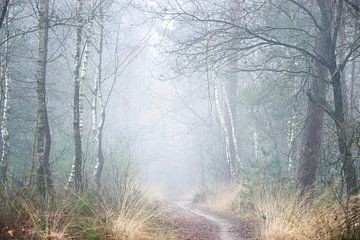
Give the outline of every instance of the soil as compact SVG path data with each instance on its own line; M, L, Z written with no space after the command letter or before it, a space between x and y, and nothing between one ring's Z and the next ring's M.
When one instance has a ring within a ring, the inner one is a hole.
M189 201L177 201L171 204L172 213L175 225L177 229L178 233L181 237L181 240L242 240L246 239L246 233L245 229L242 224L207 212L197 207Z

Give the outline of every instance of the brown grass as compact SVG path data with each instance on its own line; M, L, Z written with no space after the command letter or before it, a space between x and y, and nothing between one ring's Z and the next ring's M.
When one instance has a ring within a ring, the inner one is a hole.
M164 239L176 239L176 236L170 225L165 224L164 219L167 219L166 212L162 209L160 207L156 199L153 199L153 192L141 190L136 183L132 183L129 187L120 204L119 209L115 216L112 228L112 238L116 239L131 240L147 240L156 239L160 240Z
M0 239L10 239L22 237L26 239L49 239L53 240L82 239L139 240L164 240L177 239L171 222L167 216L164 210L160 208L158 203L153 200L149 200L149 193L145 192L136 183L130 183L121 194L110 197L106 196L112 194L96 194L86 193L79 195L69 191L62 190L54 195L47 202L29 191L22 191L24 194L18 194L6 197L2 196L0 200L6 199L7 204L0 202L1 209L0 214Z
M333 193L329 192L313 198L305 198L300 199L297 193L284 188L263 188L257 187L250 190L232 183L215 187L203 193L202 200L200 205L218 213L232 216L247 221L250 225L254 227L252 235L254 239L265 240L326 240L349 239L360 239L360 196L347 200L338 200Z
M234 183L228 183L226 184L222 184L216 185L205 193L206 196L200 204L202 208L206 208L221 214L232 214L240 209L238 205L241 201L239 193L244 189L241 185Z

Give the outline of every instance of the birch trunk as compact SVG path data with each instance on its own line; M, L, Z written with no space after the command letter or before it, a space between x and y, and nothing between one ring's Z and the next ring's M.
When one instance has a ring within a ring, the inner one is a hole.
M4 65L1 70L4 76L3 79L4 83L3 96L2 114L1 129L2 150L1 153L1 171L2 181L5 183L7 179L8 160L9 156L10 148L9 137L8 124L10 108L10 82L11 80L9 75L8 62L8 54L6 53L5 61ZM8 52L8 46L6 46L6 52Z
M236 116L236 105L234 102L234 98L231 103L229 99L228 94L224 85L222 85L223 89L224 100L224 104L227 111L227 122L226 126L230 135L230 151L231 159L233 163L233 165L236 169L237 173L242 167L239 154L238 151L237 140L234 116ZM231 94L232 98L235 97Z
M50 145L45 143L50 140L50 136L49 125L47 119L46 94L46 90L45 86L46 80L47 56L48 52L48 24L49 4L48 0L39 0L39 38L38 55L36 79L37 81L37 107L36 142L36 163L38 164L37 171L37 182L38 190L44 195L50 190L51 186L49 164ZM47 150L46 152L45 146L47 146Z
M4 184L6 183L7 177L8 162L10 149L9 137L8 124L10 109L10 92L11 80L9 72L9 41L6 41L5 48L0 68L1 73L0 77L1 77L2 92L1 93L2 103L1 107L2 107L1 127L0 136L2 148L1 149L1 156L0 160L1 164L1 177ZM9 39L10 35L9 29L10 28L6 27L6 38ZM5 19L7 23L9 19L9 12L8 10ZM6 5L6 9L11 6Z
M253 130L253 134L254 150L254 155L256 160L259 160L259 145L258 134L256 130L256 129Z
M236 176L235 167L232 160L231 153L230 145L231 139L231 134L230 134L226 125L224 108L222 102L220 98L219 90L217 86L217 83L215 81L214 86L215 104L216 108L219 118L220 124L222 128L224 133L225 143L225 149L226 157L228 168L228 175L229 179L234 179Z
M292 180L293 176L294 162L295 155L294 151L295 135L295 124L296 118L295 111L292 111L292 113L288 120L287 125L288 132L287 135L288 155L288 175Z
M98 97L100 108L100 121L99 125L96 130L96 137L95 139L97 147L96 164L94 170L94 176L95 182L98 188L102 187L101 186L101 176L103 169L104 161L104 157L102 145L103 141L103 130L105 119L105 107L102 94L102 66L104 31L104 21L102 4L100 4L100 23L99 30L100 28L99 35L100 39L99 40L99 46L98 50L99 60L97 66L97 74L95 83L94 92L98 95L95 95L95 100ZM93 105L94 111L94 120L96 121L97 117L97 111L96 106L97 100L94 101ZM95 126L97 124L95 121Z
M76 32L76 44L75 63L75 67L74 74L75 78L74 85L74 107L73 112L74 118L73 122L74 130L74 144L75 148L74 165L74 183L75 191L79 192L83 190L82 173L82 141L81 136L80 113L80 78L81 56L82 29L82 0L77 0L76 9L76 19L77 23Z
M87 77L88 66L91 50L92 41L93 33L94 10L94 1L92 0L90 2L90 19L88 25L85 44L84 57L83 62L81 66L80 83L79 105L79 119L81 139L83 137L84 119L84 97L85 99L84 87Z

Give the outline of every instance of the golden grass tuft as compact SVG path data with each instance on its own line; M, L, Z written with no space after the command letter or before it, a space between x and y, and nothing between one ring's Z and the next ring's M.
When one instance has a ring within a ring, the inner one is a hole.
M239 203L241 202L239 193L244 189L240 184L234 183L227 183L225 184L218 184L204 192L204 196L202 200L200 200L200 206L220 214L233 214L238 211L239 207Z
M197 195L199 205L217 213L234 217L246 223L253 238L261 240L345 240L360 239L360 195L349 200L339 200L332 192L327 192L312 198L307 197L299 198L299 194L284 187L260 187L248 188L232 183L219 185Z
M166 218L166 214L157 203L158 199L154 198L153 191L143 191L136 183L132 183L125 193L119 207L113 222L112 229L112 239L135 240L143 240L160 239L158 240L167 239L176 239L176 237L170 226L161 221Z
M289 193L289 191L279 188L265 191L259 191L253 196L254 204L254 211L259 226L260 226L258 239L277 240L324 240L347 239L356 239L355 236L359 237L358 233L360 221L359 210L359 206L357 200L352 199L347 207L340 201L335 200L333 194L325 193L310 200L306 197L300 198L298 194L294 193Z
M132 240L168 240L177 239L173 226L169 218L159 204L153 197L152 193L142 190L137 183L128 183L126 188L121 189L122 192L116 194L105 191L100 194L87 192L80 195L70 191L61 190L53 194L49 200L44 202L44 198L39 197L23 190L24 194L18 194L7 198L7 202L15 202L11 205L5 205L0 200L0 205L8 209L0 209L0 239L34 239L59 240L76 239L81 240L85 239ZM12 214L18 215L20 217L9 218Z

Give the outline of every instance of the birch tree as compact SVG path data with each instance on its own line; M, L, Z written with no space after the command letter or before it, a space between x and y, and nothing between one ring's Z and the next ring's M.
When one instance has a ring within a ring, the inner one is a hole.
M217 82L219 82L219 80L215 80L214 86L214 91L215 105L219 119L220 125L222 128L224 134L225 146L225 152L228 170L228 175L229 179L235 179L237 175L235 161L236 161L235 156L235 152L232 144L234 141L232 132L231 123L229 122L230 118L228 109L226 105L224 103L224 97L222 94L224 89L222 84Z
M9 133L8 125L10 109L10 92L11 80L9 70L9 57L10 59L9 53L10 49L9 48L9 41L6 41L5 45L4 54L2 54L0 70L1 85L2 89L1 94L2 106L1 104L2 109L1 128L1 140L2 144L1 153L1 174L3 183L5 183L7 179L7 174L9 154L10 150ZM10 35L9 28L9 12L7 12L7 16L5 17L6 25L5 34L6 39L9 39ZM5 8L9 7L7 4Z
M37 185L40 192L44 194L50 190L51 186L50 171L49 166L50 142L51 140L47 113L46 100L46 78L47 60L48 48L49 4L49 0L39 0L39 18L38 22L39 26L39 38L38 55L36 79L37 81L37 112L36 135L36 161L38 165L37 170Z
M82 23L83 25L82 16L82 10L83 4L82 0L77 0L76 5L76 32L75 63L74 78L75 76L74 85L74 89L73 114L74 140L75 154L74 159L73 174L74 187L76 192L82 191L83 187L82 174L82 145L80 115L80 79L81 57L82 31Z
M94 170L94 175L95 183L99 189L101 185L101 176L103 168L104 163L103 144L103 130L105 119L105 105L102 93L102 72L103 56L104 34L104 21L103 4L100 3L99 12L99 32L98 54L98 60L96 68L95 86L93 92L93 126L95 126L94 133L95 133L94 137L96 145L96 162ZM100 108L100 114L99 125L97 122L98 117L97 114L98 113L97 108L97 103Z
M95 48L97 53L96 74L94 81L92 90L91 113L92 113L91 120L91 127L96 148L96 162L94 168L93 176L98 190L101 188L101 177L103 172L105 160L104 147L103 138L104 140L104 129L106 118L106 110L120 74L137 56L137 53L142 49L142 45L146 43L147 37L143 39L127 54L123 57L121 62L119 61L120 57L119 48L119 39L120 29L118 29L115 44L113 59L109 64L112 68L111 78L105 79L103 75L104 61L103 56L104 52L105 28L105 13L112 5L112 1L101 1L98 6L98 14L94 14L98 16L97 23L97 32L93 34L98 36L98 42ZM104 84L107 80L109 88L104 89Z
M238 56L249 61L254 52L264 52L265 48L270 50L261 63L246 64L242 67L242 71L267 72L281 73L309 79L309 90L305 91L308 96L308 106L298 173L298 180L300 189L304 190L313 186L316 179L316 169L321 143L324 113L331 118L335 126L339 155L339 162L343 169L348 194L356 194L358 190L356 179L357 174L351 150L353 139L347 130L349 126L346 121L346 108L344 104L344 87L340 80L346 65L360 46L360 38L347 42L346 46L342 46L338 41L344 9L344 1L332 1L318 0L314 2L289 0L290 1L266 1L262 3L250 1L241 2L244 8L252 7L253 11L242 11L241 21L235 23L226 17L223 5L214 4L209 8L217 8L218 12L212 11L210 15L199 6L198 2L192 1L183 8L176 0L174 9L165 11L167 15L186 23L193 28L200 27L205 23L211 27L211 32L204 29L196 31L195 36L187 38L185 42L180 42L178 51L183 55L187 56L188 64L199 70L204 64L204 59L209 53L201 50L205 46L210 46L213 66L222 67L227 63L223 60L237 52ZM307 70L299 69L284 68L280 63L288 62L286 55L281 53L284 49L299 54L306 65ZM331 89L333 102L327 102L327 88ZM234 28L241 34L234 35ZM344 51L343 58L337 53ZM253 20L257 18L261 18L255 24ZM292 36L292 42L288 41L288 36ZM276 13L270 9L279 9ZM355 9L357 4L351 4ZM355 3L355 1L346 1L350 3ZM208 41L210 35L212 41Z

